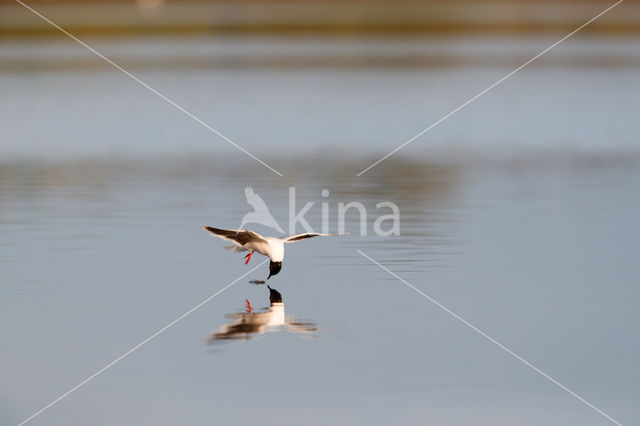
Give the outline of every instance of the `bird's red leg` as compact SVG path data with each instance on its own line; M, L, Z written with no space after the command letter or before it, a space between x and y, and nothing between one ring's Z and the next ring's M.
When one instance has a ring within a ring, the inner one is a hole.
M250 260L253 253L253 251L250 251L245 257L246 261L245 259L245 265L248 264Z

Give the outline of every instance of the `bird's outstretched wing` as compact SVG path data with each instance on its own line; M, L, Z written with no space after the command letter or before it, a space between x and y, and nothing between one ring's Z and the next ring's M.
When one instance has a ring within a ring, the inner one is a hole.
M296 242L301 240L318 236L341 236L348 235L348 233L339 234L335 234L313 233L301 233L303 234L298 234L285 237L281 240L285 243L289 243Z
M239 246L243 246L247 243L251 241L261 241L266 242L266 239L260 235L252 231L248 230L232 230L220 229L207 226L203 226L202 228L217 237L230 241Z

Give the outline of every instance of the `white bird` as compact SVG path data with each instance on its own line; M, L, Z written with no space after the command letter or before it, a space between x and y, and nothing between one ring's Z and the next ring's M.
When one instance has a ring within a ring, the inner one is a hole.
M270 212L264 200L249 186L245 188L245 196L247 203L253 207L254 211L246 214L243 218L239 227L240 229L244 228L247 223L257 223L275 229L282 234L284 234L284 232Z
M284 256L284 243L296 242L305 239L318 236L342 236L346 234L303 233L280 238L267 236L267 238L249 230L232 230L220 229L207 226L203 226L203 229L215 236L235 243L231 246L226 246L223 248L235 252L250 251L245 257L245 264L248 263L253 253L257 252L270 258L270 272L267 280L272 276L278 274L281 269Z

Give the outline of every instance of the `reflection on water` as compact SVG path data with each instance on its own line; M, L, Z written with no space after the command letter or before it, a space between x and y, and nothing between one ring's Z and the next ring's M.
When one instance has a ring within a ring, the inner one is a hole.
M225 324L208 338L208 343L212 344L218 341L229 340L249 340L261 334L280 331L288 331L298 333L313 333L319 330L318 324L309 322L305 322L297 318L286 316L283 300L280 292L268 286L269 294L270 306L264 308L259 312L255 312L254 307L248 299L245 300L245 312L227 314L226 317L235 321L233 323Z

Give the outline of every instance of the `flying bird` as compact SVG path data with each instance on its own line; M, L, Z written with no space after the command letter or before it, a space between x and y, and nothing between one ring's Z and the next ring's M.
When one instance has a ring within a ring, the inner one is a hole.
M285 233L272 215L263 199L249 186L245 188L245 195L247 203L253 207L254 211L247 213L243 218L239 227L240 229L244 228L247 223L257 223L274 229L283 234Z
M207 226L203 226L204 230L219 238L233 242L234 245L223 247L231 252L237 252L250 251L245 257L245 265L249 262L253 253L257 252L268 257L270 260L269 268L270 272L267 280L272 276L278 274L282 267L282 263L284 256L284 243L291 243L318 236L342 236L346 234L303 233L280 238L267 236L267 237L262 236L250 230L232 230L220 229Z

